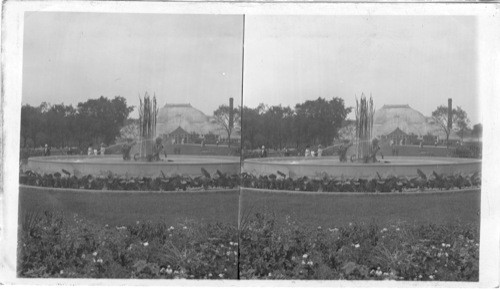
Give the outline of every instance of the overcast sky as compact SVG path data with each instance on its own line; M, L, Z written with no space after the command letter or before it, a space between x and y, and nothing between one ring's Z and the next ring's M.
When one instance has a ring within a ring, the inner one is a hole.
M162 107L165 103L190 103L210 116L220 104L228 104L230 96L235 99L235 104L241 104L241 88L243 16L230 16L138 14L60 13L34 12L26 14L24 39L23 82L23 102L38 106L43 100L52 104L62 103L75 105L90 98L122 96L126 98L128 104L138 106L138 95L147 92L151 94L156 93L157 100Z
M448 97L453 98L454 104L466 110L473 124L481 121L478 111L476 64L477 60L475 17L431 16L247 16L245 24L244 104L253 108L260 103L271 105L281 104L293 106L308 99L342 97L348 106L355 105L355 95L372 93L376 107L386 104L408 104L428 116L439 105L446 105ZM242 58L242 16L198 15L64 13L33 12L26 14L24 44L23 102L38 106L41 102L73 104L103 95L109 97L124 96L130 105L138 105L138 94L156 93L159 103L188 103L210 115L221 103L227 103L229 97L235 97L235 103L240 103Z
M275 105L282 103L293 105L308 99L342 97L348 106L355 106L355 95L372 93L375 106L379 108L386 104L408 104L428 117L438 105L447 105L447 98L452 97L454 106L460 106L467 111L473 123L479 122L476 67L476 26L474 17L411 16L377 16L371 17L349 16L247 16L245 27L245 63L244 102L250 106L255 106L260 102Z

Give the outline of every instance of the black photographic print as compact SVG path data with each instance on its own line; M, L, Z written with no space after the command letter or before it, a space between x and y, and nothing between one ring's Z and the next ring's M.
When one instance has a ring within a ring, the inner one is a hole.
M2 283L9 284L223 286L337 286L498 287L498 182L495 176L498 161L496 120L499 64L499 18L496 4L450 3L339 3L107 2L8 2L4 4L2 53L2 201L3 213Z

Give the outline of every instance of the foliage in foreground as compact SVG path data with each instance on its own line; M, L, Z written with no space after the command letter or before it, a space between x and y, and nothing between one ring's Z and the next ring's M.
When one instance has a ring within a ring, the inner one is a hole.
M91 278L230 279L285 279L410 280L478 281L479 267L479 228L473 224L424 225L396 224L383 228L373 225L350 225L337 228L307 228L287 219L283 222L267 214L257 214L251 217L244 217L239 232L235 226L218 224L204 224L186 221L175 226L168 226L163 223L140 223L127 227L113 227L93 224L76 217L72 220L65 220L58 214L47 212L43 215L29 214L24 217L19 236L18 273L20 277Z
M481 177L479 172L467 175L456 174L452 175L437 174L436 172L428 176L418 169L419 177L401 177L391 176L383 178L379 175L378 178L365 179L361 178L337 178L325 177L321 179L315 179L304 176L299 178L293 179L278 171L278 175L256 176L242 172L241 179L241 187L254 188L273 190L289 190L319 192L400 192L407 191L436 189L443 190L469 188L481 186Z
M305 228L288 219L282 224L278 224L275 218L260 214L245 223L240 234L240 253L239 266L241 279L310 279L361 280L430 280L453 281L478 281L479 267L479 229L471 225L418 225L403 224L382 228L375 225L353 225L337 228Z
M49 174L42 174L29 170L20 172L20 184L34 186L57 188L82 189L95 190L116 190L139 191L177 191L196 190L219 189L230 189L237 188L240 183L238 174L229 175L218 171L212 176L202 168L203 175L194 177L177 175L169 177L164 176L155 178L147 177L138 177L128 178L116 176L110 174L106 176L97 176L87 175L80 177L76 177L63 169L63 174L59 173Z
M22 277L51 278L123 278L194 279L237 279L237 229L233 226L218 224L203 224L187 221L174 226L168 226L163 223L140 223L127 227L112 227L93 224L76 217L72 220L63 219L61 214L46 212L42 215L30 214L25 216L19 236L18 276Z
M481 176L479 172L467 175L456 174L452 175L446 175L434 173L427 177L422 171L418 170L419 176L410 178L393 176L368 179L358 178L338 178L326 177L319 179L304 177L293 179L278 171L278 175L273 174L262 176L257 176L245 173L231 175L218 171L212 176L202 168L203 175L195 177L188 176L156 177L158 178L143 177L127 178L115 176L111 174L107 176L96 176L88 175L81 177L76 177L63 169L63 173L43 174L28 170L20 172L20 184L40 187L103 190L155 191L175 191L221 189L232 189L240 187L273 190L287 190L321 192L397 192L423 190L444 190L481 187Z

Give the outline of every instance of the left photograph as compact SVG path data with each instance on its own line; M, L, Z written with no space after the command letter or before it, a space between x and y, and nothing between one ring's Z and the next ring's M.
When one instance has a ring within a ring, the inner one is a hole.
M26 12L24 17L23 66L19 169L18 259L17 272L19 278L139 278L162 279L238 279L238 208L240 179L242 66L243 60L243 15L135 14L51 12Z

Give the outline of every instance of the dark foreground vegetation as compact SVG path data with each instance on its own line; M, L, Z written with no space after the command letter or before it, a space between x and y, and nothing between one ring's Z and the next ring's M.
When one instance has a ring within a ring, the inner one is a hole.
M47 174L42 174L29 170L20 172L20 184L53 188L61 188L99 190L155 191L175 191L221 189L231 189L240 187L264 189L269 190L284 190L318 192L399 192L421 190L444 190L468 188L478 188L481 184L481 176L479 172L467 175L458 174L450 175L439 174L435 172L428 176L421 171L417 169L418 177L401 177L391 176L382 178L379 174L377 178L366 179L360 178L335 178L326 176L321 179L302 177L293 179L278 171L276 175L256 176L248 173L234 174L228 174L218 171L212 175L202 168L203 175L195 177L187 176L175 176L167 177L162 173L161 177L152 178L146 177L125 178L110 174L106 176L95 176L89 175L77 177L65 170L61 173Z
M76 217L67 220L55 212L46 212L42 214L31 213L23 216L19 237L19 256L18 273L20 277L91 278L230 279L285 279L412 280L471 281L478 281L479 267L479 229L477 225L469 224L426 225L396 224L385 227L352 224L336 228L306 227L289 219L281 220L269 214L255 214L243 217L239 232L236 226L218 223L204 224L190 220L171 227L162 222L117 226L97 225Z

